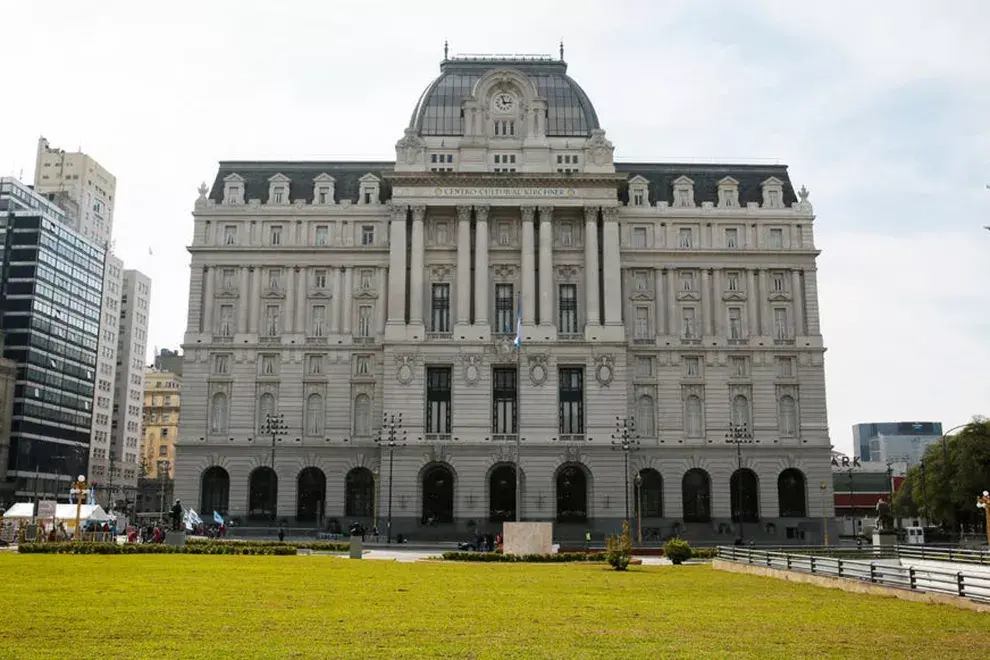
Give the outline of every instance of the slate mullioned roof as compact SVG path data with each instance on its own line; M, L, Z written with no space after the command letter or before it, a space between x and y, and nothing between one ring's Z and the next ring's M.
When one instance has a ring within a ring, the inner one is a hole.
M235 172L245 180L245 200L258 199L267 204L270 177L281 172L290 179L290 199L294 201L302 199L312 204L314 196L314 179L324 172L335 178L335 202L347 199L358 202L360 178L371 172L381 179L381 202L391 199L391 185L383 177L394 170L394 161L225 161L221 163L209 195L209 199L222 203L225 177ZM740 205L744 207L749 202L762 203L762 182L773 176L783 182L784 203L787 208L797 199L785 165L684 164L670 163L632 163L616 162L616 172L628 174L629 180L638 174L648 180L651 203L662 201L673 202L673 181L684 175L694 181L694 200L699 206L706 201L717 203L717 182L728 176L738 181ZM628 184L621 183L618 190L619 200L628 202Z

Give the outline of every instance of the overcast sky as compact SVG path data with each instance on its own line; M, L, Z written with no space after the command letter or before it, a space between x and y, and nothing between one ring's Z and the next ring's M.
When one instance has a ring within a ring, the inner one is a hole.
M865 421L936 420L948 428L990 410L990 243L990 190L990 3L985 0L768 2L591 1L468 3L463 2L175 1L168 3L48 1L4 2L0 41L6 73L0 116L0 170L32 182L36 141L41 134L66 151L81 148L117 175L115 234L118 255L153 278L149 349L180 346L185 328L191 212L200 181L212 182L219 159L391 159L418 96L437 73L445 38L454 53L555 53L563 36L570 73L590 96L620 160L778 160L789 165L794 186L807 185L815 208L821 300L832 443L842 450L851 449L851 424Z

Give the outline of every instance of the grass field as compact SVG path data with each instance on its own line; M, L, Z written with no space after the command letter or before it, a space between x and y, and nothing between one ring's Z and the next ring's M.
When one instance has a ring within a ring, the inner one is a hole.
M986 658L990 643L990 616L952 608L849 593L754 576L717 572L708 566L640 567L621 574L597 565L556 565L404 563L311 556L287 557L195 556L60 556L0 554L0 657L159 658L455 657L656 658L667 657L868 657Z

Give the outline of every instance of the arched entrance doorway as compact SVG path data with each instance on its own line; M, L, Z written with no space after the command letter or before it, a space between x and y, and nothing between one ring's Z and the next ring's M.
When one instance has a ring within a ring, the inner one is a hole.
M635 509L638 514L642 507L642 518L663 518L663 478L657 470L648 467L639 472L640 479L639 494Z
M758 490L758 481L755 472L747 468L736 469L730 479L730 498L732 517L733 522L755 522L759 520Z
M277 513L277 499L278 481L276 473L269 467L263 466L255 469L249 477L249 497L248 518L256 520L274 520Z
M350 469L345 478L345 515L349 517L370 518L374 517L375 485L374 475L368 468L362 467Z
M557 505L556 518L558 522L565 523L585 522L588 518L587 476L582 466L575 464L566 464L559 469L556 478L556 501Z
M682 480L683 514L685 522L707 522L711 521L710 500L710 479L707 472L699 468L692 468L686 472Z
M214 511L224 516L228 513L229 501L230 480L228 472L224 468L217 466L213 466L204 471L201 481L201 495L200 512L205 515L211 516Z
M434 465L426 470L422 479L422 523L428 525L454 522L454 476L451 470L443 465Z
M801 471L795 468L788 468L781 472L778 479L779 516L792 518L807 517L806 479Z
M300 522L314 522L318 523L323 519L326 494L326 477L321 469L314 467L307 467L300 472L297 479L297 508L296 519Z
M516 516L516 478L515 467L510 464L503 464L495 467L491 472L489 478L489 520L495 522L514 521Z

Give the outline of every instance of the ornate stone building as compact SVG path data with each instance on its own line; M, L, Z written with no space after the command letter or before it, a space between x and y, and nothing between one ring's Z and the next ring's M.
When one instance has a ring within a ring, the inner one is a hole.
M213 509L238 517L326 522L376 518L383 529L391 509L392 531L422 538L452 537L516 516L515 467L519 451L521 518L554 521L561 539L614 530L627 511L641 513L644 535L732 540L741 517L747 538L818 540L832 500L812 207L803 188L796 196L785 166L618 163L593 106L559 59L444 58L440 75L419 98L392 162L222 162L212 187L202 186L195 207L182 417L176 453L176 495L209 513ZM285 435L266 434L266 415L284 414ZM623 426L634 441L628 453L613 447Z

